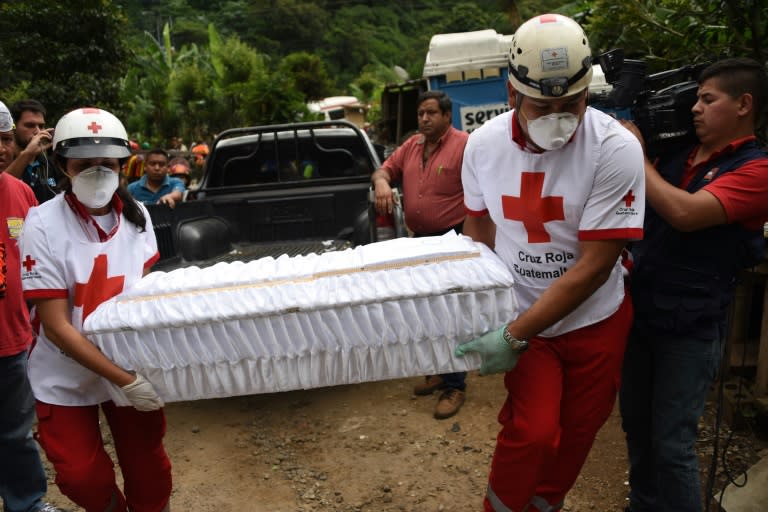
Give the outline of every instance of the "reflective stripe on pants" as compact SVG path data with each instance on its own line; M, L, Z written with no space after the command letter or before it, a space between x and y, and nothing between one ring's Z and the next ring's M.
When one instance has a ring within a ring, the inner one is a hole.
M532 512L529 507L534 506L540 512L556 512L561 509L564 503L562 502L555 505L551 505L543 498L539 496L534 496L529 503L524 509L523 512ZM514 512L502 502L500 498L494 493L492 487L488 484L486 497L493 508L494 512Z
M486 498L493 508L493 512L514 512L506 506L494 492L490 484L488 484Z

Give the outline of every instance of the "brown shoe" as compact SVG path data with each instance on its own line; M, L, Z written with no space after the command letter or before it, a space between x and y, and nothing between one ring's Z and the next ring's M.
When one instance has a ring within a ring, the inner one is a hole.
M465 401L465 392L454 388L448 388L440 396L436 405L434 414L434 418L439 419L446 419L456 414L459 410Z
M414 386L413 394L421 396L430 395L435 391L443 387L444 383L443 377L436 375L425 377L425 381Z

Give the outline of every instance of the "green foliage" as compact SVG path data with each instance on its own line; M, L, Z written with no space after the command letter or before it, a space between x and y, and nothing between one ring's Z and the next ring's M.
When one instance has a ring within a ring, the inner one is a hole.
M654 71L731 55L745 55L768 61L768 4L763 0L645 0L634 2L607 0L424 0L412 1L388 0L275 0L256 2L245 0L122 0L119 7L111 0L73 0L63 3L32 0L0 3L0 31L4 36L0 54L5 70L0 76L0 99L8 101L35 96L49 108L51 122L73 107L89 104L112 108L139 139L163 145L173 134L189 139L210 138L215 132L235 126L309 118L305 103L328 96L353 94L370 105L374 117L383 85L399 81L393 66L403 67L413 79L421 76L430 39L435 34L492 28L503 34L511 34L522 21L542 12L558 12L576 17L586 26L594 51L623 47L630 58L645 59Z
M200 20L196 18L182 18L174 20L171 30L172 38L171 42L173 48L180 48L186 45L195 44L199 46L206 44L208 39L207 26Z
M363 103L369 103L373 98L374 93L381 82L372 72L364 72L355 80L351 86L353 92Z
M8 106L16 102L20 101L29 97L28 92L31 85L30 81L23 80L4 90L3 91L2 101Z
M201 139L205 128L204 119L210 118L205 112L203 100L207 98L212 87L210 74L202 73L198 62L191 61L179 63L173 71L168 86L170 104L176 107L173 111L179 114L171 132L165 131L168 139L175 134L186 134L195 139Z
M324 61L318 56L307 52L298 52L290 54L280 61L277 72L290 78L298 91L302 93L306 101L320 100L333 94L333 83L326 69Z
M122 102L123 106L121 118L129 132L138 132L146 135L162 133L170 126L175 124L176 118L168 96L168 78L171 73L173 60L168 58L168 52L162 43L154 39L148 32L141 37L135 39L135 47L142 49L134 54L134 65L122 81Z
M482 8L474 2L462 2L451 7L450 13L444 20L443 25L438 25L439 31L435 33L447 33L471 31L491 28L505 30L512 28L505 22L503 14L499 11L489 11Z
M215 107L209 104L208 108L213 108L221 114L210 128L216 131L229 127L250 124L250 104L251 98L250 89L258 84L263 84L268 73L264 57L234 36L221 41L211 25L210 31L211 35L210 43L211 59L215 72L213 79L214 99L217 103ZM222 117L228 113L227 118Z
M617 3L610 0L598 0L584 3L587 13L584 25L590 36L590 43L597 52L619 47L624 48L628 57L646 60L653 72L695 63L712 61L727 56L750 56L764 62L768 56L765 42L768 35L768 4L760 0L735 1L661 0Z
M37 99L46 105L51 120L74 108L86 105L96 105L111 109L118 108L120 82L129 65L128 52L125 43L127 21L118 7L110 0L74 0L64 3L41 0L30 0L22 2L4 2L0 4L0 31L3 35L3 42L0 46L0 60L4 67L0 84L0 95L5 96L10 92L18 95L25 84L23 95Z
M249 28L245 32L243 37L246 42L257 42L261 37L275 42L277 47L276 53L280 55L303 51L309 51L317 47L318 42L328 26L333 24L328 11L316 2L308 2L297 0L273 0L267 4L267 2L252 3L245 13Z
M293 87L290 78L277 74L259 77L252 85L244 91L244 115L247 125L254 125L295 122L300 120L307 110L302 94Z
M384 39L379 33L379 28L371 10L361 4L350 7L345 7L336 12L333 25L326 30L322 40L323 44L322 55L329 64L329 69L333 75L337 77L337 83L350 83L363 67L372 60L374 41L379 41L383 46L393 47L391 40Z

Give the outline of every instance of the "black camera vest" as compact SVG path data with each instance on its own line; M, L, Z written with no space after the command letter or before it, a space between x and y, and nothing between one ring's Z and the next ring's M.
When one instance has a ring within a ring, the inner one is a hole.
M716 226L693 232L681 232L674 229L647 204L644 226L644 240L633 243L634 269L631 288L637 323L668 333L710 337L716 324L724 325L727 310L740 271L761 261L765 254L765 242L762 231L750 231L737 223ZM744 144L734 151L717 157L702 168L686 188L690 192L694 192L726 173L737 169L749 161L768 157L768 153L760 149L754 140ZM673 184L681 183L686 161L692 147L688 147L657 167L665 180Z

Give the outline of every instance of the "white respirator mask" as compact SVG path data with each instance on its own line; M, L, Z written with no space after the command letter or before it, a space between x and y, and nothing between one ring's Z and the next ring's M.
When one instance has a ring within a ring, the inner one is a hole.
M579 117L571 113L552 113L527 122L528 133L533 142L539 147L545 150L553 150L558 149L565 145L571 138L575 132L579 124Z
M119 178L118 173L107 167L103 166L93 166L84 170L75 176L71 177L72 183L72 190L78 200L85 206L89 208L96 209L106 206L111 200L119 184Z

